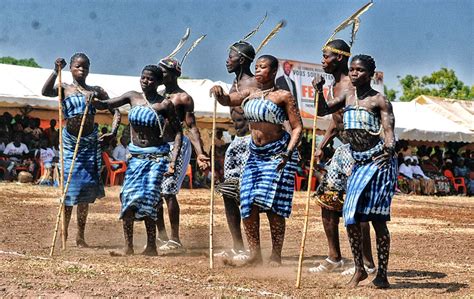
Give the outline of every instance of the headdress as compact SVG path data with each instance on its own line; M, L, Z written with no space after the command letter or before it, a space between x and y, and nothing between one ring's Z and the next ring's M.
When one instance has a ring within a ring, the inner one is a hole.
M352 29L350 45L352 47L357 32L359 28L360 22L359 17L369 9L373 4L372 0L365 5L355 12L355 13L345 20L335 29L333 33L327 41L322 49L323 51L326 50L349 57L351 56L351 53L332 47L328 45L333 39L336 34L347 27L352 25Z
M267 12L264 17L259 23L256 28L255 28L246 35L245 34L244 38L233 44L229 47L231 49L237 52L238 54L243 56L251 61L254 61L252 60L256 57L251 57L245 53L241 52L236 46L238 44L245 44L253 48L253 46L248 42L246 41L249 39L257 33L261 26L265 21L267 18Z
M207 35L203 35L196 40L189 48L183 56L181 62L173 57L181 50L188 39L190 34L190 30L191 29L187 28L185 33L176 47L171 53L164 58L159 61L159 65L160 65L166 68L175 70L178 74L178 76L181 75L181 67L187 57L193 50Z

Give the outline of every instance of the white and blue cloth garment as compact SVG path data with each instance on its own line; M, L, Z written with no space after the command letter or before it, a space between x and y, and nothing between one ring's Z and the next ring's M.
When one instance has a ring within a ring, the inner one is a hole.
M130 143L128 147L131 157L128 163L123 186L120 194L121 202L121 209L120 218L123 218L126 211L133 208L135 220L143 220L146 216L156 221L157 217L157 208L161 202L161 185L164 173L168 170L170 148L168 142L159 146L146 147L142 148ZM164 124L165 121L162 115L155 113L150 106L134 106L129 112L128 118L131 125L138 125L156 128L158 129L159 123Z
M287 147L290 137L286 131L281 139L267 144L263 146L257 146L252 140L249 146L250 154L243 171L240 189L240 200L241 216L243 220L249 217L253 205L259 206L261 212L271 211L280 216L288 218L291 213L294 188L294 180L298 155L294 152L282 170L277 171L277 166L283 159L278 155L287 151Z
M397 177L397 162L394 156L390 157L388 163L381 167L376 165L372 158L377 156L383 152L383 143L381 140L377 145L367 151L361 152L351 150L355 163L347 183L346 197L344 202L343 211L343 217L346 226L359 222L374 221L390 221L390 206L394 194ZM359 107L348 106L344 112L344 130L361 129L377 133L380 129L380 121L379 117L370 111Z
M67 193L64 202L66 206L73 206L82 203L93 203L97 198L101 198L105 196L104 187L100 178L100 173L102 161L101 152L98 143L98 129L96 125L93 132L86 136L82 136L80 140L77 155ZM66 128L62 128L64 169L63 176L64 185L66 185L77 140L77 137L69 133ZM63 101L63 109L64 117L68 119L84 113L86 105L86 96L80 93L76 93L66 97ZM96 111L91 104L88 110L88 114L94 115Z
M182 143L180 150L178 153L175 164L175 171L173 175L168 177L165 177L162 183L162 194L169 195L174 195L178 194L184 179L186 175L187 168L190 162L192 152L192 148L191 143L188 137L183 136ZM169 142L170 148L171 153L174 147L174 142Z

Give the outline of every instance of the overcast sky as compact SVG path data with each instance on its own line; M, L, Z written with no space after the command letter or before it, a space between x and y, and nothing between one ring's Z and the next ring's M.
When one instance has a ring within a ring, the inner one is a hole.
M279 20L286 19L287 25L260 53L307 62L319 63L321 56L321 47L337 25L364 4L365 0L340 1L299 0L237 1L223 0L193 1L173 0L163 1L141 0L130 1L118 0L91 0L87 1L55 0L0 0L0 56L12 56L18 58L34 58L42 67L51 68L56 57L68 58L75 52L84 52L92 59L91 72L138 76L143 66L156 62L174 48L187 26L191 27L191 41L203 34L208 34L206 38L188 58L183 68L183 76L232 82L233 77L226 72L225 61L229 45L241 38L256 25L267 10L269 16L261 31L250 41L256 46ZM399 89L397 76L411 74L422 76L445 67L453 69L461 80L470 85L474 84L473 31L474 0L375 0L374 6L362 16L359 32L352 52L372 55L376 59L377 69L385 72L385 83L390 88ZM348 40L350 29L339 36Z

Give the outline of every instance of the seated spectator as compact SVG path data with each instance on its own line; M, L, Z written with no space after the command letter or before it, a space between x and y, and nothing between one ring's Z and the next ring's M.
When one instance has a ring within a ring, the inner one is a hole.
M129 154L127 146L125 137L123 135L120 139L120 144L117 145L113 150L112 157L117 161L122 161L126 162L128 159L127 160L127 155Z
M434 155L431 159L427 156L423 156L421 160L420 166L424 173L434 181L435 193L439 195L446 195L451 193L451 185L449 179L443 175L437 165L439 163Z
M412 165L411 165L413 172L413 176L414 178L419 180L421 185L421 190L423 194L428 195L432 195L436 192L435 191L434 181L424 173L419 164L417 156L412 156Z
M14 141L7 144L3 153L10 163L8 163L7 169L9 173L5 175L12 179L16 174L16 170L15 168L19 166L23 166L27 168L29 172L34 173L34 164L30 158L28 154L29 154L29 150L25 144L21 142L23 136L19 133L14 136Z
M55 154L52 148L48 147L48 140L46 137L40 140L40 149L36 150L35 157L43 164L44 172L40 178L38 182L39 185L47 185L49 186L53 185L53 180L54 182L53 175L54 171L53 171Z
M454 171L453 162L452 160L448 158L448 159L445 160L443 165L442 168L441 167L443 174L445 170L450 170L454 175Z
M474 192L474 180L470 180L470 170L465 164L465 159L463 158L458 158L457 160L457 164L454 168L454 176L457 177L462 177L464 178L468 194L473 194Z
M411 166L412 162L410 156L405 156L403 163L399 166L398 186L400 190L404 193L409 194L421 194L421 190L420 181L413 177L413 170Z

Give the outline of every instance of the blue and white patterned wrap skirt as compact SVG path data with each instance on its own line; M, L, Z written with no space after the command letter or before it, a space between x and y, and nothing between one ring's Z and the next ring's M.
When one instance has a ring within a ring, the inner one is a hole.
M382 141L373 148L364 152L358 152L352 151L352 155L356 163L348 180L346 194L343 209L343 215L345 226L359 222L374 221L390 221L390 206L394 193L398 169L396 157L391 157L387 164L380 168L375 164L372 158L383 151L383 145Z
M91 134L81 137L71 179L65 199L65 206L72 206L83 203L93 203L97 198L101 198L105 196L104 187L100 177L100 173L102 162L101 151L98 144L98 130L96 126ZM76 145L77 137L69 133L65 127L62 131L63 143L64 172L63 176L64 187L66 184L67 180L72 163L73 155Z
M173 176L165 177L162 182L162 194L174 195L178 194L184 179L191 158L192 152L192 148L191 143L188 137L183 136L182 140L182 144L177 156L175 166L175 172ZM170 152L173 152L174 142L169 142L170 148Z
M120 218L123 218L125 212L132 208L135 212L134 220L143 220L145 216L157 220L157 208L161 201L160 192L161 194L161 185L164 173L168 170L169 160L169 146L167 143L160 146L142 148L132 144L128 147L129 151L132 156L128 163L123 186L120 193L121 203L121 209ZM133 155L142 155L145 157L133 157Z
M289 134L285 133L281 139L262 146L257 146L252 140L249 145L250 154L242 174L241 187L240 191L241 217L244 219L250 216L252 205L258 206L261 212L271 211L280 216L288 218L291 213L294 188L294 180L298 156L295 150L285 166L281 171L277 171L277 166L282 161L278 155L286 151L290 138Z

